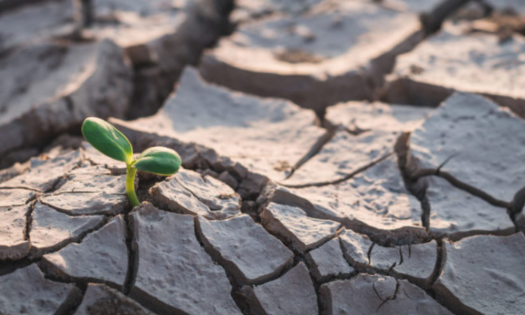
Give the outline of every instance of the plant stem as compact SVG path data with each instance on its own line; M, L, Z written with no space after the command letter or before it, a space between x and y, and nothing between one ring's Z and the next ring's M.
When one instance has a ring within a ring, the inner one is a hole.
M129 200L132 206L132 207L139 206L140 204L135 191L135 178L137 171L137 169L133 167L128 165L127 167L126 182L126 192Z

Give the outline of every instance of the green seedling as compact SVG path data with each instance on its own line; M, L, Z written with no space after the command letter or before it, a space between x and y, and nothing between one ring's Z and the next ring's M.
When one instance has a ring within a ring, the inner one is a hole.
M174 150L163 147L153 147L146 150L135 159L133 157L133 149L131 144L127 138L117 129L112 125L101 119L93 117L89 117L84 120L82 127L82 133L85 139L95 148L103 154L109 157L126 163L127 172L126 177L126 192L130 202L133 207L140 205L135 190L134 183L137 170L145 171L151 173L164 176L175 174L179 169L181 165L181 158Z

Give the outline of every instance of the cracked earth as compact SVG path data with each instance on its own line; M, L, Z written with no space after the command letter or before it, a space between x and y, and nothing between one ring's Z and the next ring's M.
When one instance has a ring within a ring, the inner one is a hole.
M82 39L74 38L73 1L0 1L0 246L0 315L37 314L112 315L176 314L181 315L331 315L356 314L522 315L525 309L525 166L521 153L525 143L525 106L523 61L525 6L520 0L457 1L453 0L347 0L127 1L97 0L94 26L84 30ZM79 126L86 116L105 117L128 137L137 153L160 144L180 153L183 168L174 176L164 177L139 172L135 184L142 204L132 209L125 194L125 166L97 152L79 137Z

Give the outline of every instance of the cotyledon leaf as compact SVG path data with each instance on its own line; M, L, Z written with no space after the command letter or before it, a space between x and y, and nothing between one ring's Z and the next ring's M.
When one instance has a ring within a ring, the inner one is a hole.
M181 159L177 152L171 149L163 147L153 147L144 151L135 161L132 166L140 170L160 175L170 175L176 173L179 169L181 165Z
M128 139L117 129L112 125L101 119L93 117L89 117L84 120L82 127L82 134L87 141L100 152L116 160L122 161L129 165L133 160L133 149Z

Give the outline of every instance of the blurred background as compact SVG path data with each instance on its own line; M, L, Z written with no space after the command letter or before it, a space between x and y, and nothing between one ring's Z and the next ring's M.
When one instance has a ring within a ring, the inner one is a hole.
M80 122L87 116L112 117L130 120L155 114L175 90L183 69L189 65L196 67L204 80L234 90L258 96L283 98L315 113L318 125L330 126L325 120L326 108L334 104L355 100L369 102L378 101L435 108L455 90L480 93L521 114L522 94L518 86L523 79L518 72L523 61L521 35L525 30L523 19L525 4L518 0L248 0L0 0L0 169L23 162L45 150L50 144L79 145L64 134L79 135Z

